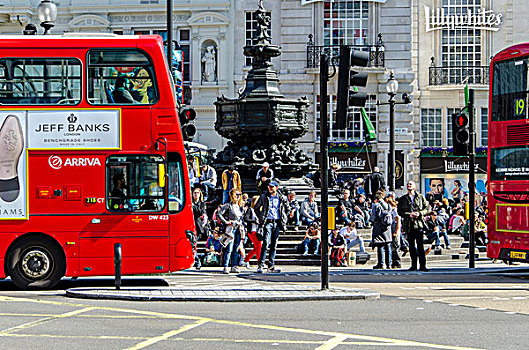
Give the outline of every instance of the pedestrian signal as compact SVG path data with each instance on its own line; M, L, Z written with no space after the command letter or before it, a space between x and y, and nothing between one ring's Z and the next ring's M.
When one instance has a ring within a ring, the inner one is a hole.
M469 119L467 113L456 113L452 115L452 129L453 151L453 156L469 156Z

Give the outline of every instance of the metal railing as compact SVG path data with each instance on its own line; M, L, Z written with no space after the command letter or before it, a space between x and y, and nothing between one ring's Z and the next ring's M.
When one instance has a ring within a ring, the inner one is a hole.
M441 67L429 66L429 84L434 86L454 84L475 84L488 85L489 81L489 66L461 66Z
M315 45L312 40L313 36L312 33L309 37L309 41L307 44L307 57L306 68L315 68L319 67L321 53L326 53L338 59L340 55L340 45L325 45L321 46ZM369 62L368 66L373 67L385 67L385 46L382 40L382 35L378 34L379 39L377 44L371 45L367 44L363 45L345 45L354 50L366 51L370 53Z

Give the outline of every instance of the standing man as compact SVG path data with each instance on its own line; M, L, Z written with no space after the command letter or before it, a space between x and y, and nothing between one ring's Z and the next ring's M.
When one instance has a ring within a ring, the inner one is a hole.
M418 258L421 271L429 271L426 266L426 260L423 242L423 237L426 227L424 219L428 212L428 203L423 195L416 192L416 183L410 180L407 184L407 194L399 198L398 205L398 213L401 217L403 222L403 230L407 235L412 266L408 270L413 271L417 270L417 258Z
M231 189L235 188L242 192L241 179L239 173L235 170L235 166L231 165L222 174L223 198L223 204L228 203L230 199L229 197L229 193Z
M208 165L204 163L201 166L201 173L199 179L199 184L204 193L204 201L209 200L209 191L214 190L217 182L217 175L215 169Z
M287 198L278 191L278 183L272 180L268 186L268 191L264 194L262 194L256 204L254 209L259 219L259 226L258 230L262 232L263 242L258 262L257 273L262 273L268 250L269 252L268 272L280 272L280 270L275 268L274 263L280 229L285 230L290 210Z
M378 190L385 190L386 185L383 177L380 171L379 167L375 166L372 173L365 178L364 185L364 189L367 197L373 201L375 195Z
M268 184L273 180L274 176L273 170L269 168L269 163L265 161L262 165L262 168L258 170L256 177L256 182L258 194L261 195L262 193L267 191Z

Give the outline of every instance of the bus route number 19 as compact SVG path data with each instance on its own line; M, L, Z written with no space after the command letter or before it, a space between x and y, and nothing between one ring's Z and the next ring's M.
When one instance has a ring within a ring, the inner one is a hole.
M516 99L515 102L515 115L518 116L525 115L526 103L524 99Z

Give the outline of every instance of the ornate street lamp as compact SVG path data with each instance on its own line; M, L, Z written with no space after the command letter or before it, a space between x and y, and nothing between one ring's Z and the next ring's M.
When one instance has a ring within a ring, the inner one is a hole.
M55 22L57 15L57 7L52 0L42 0L40 4L38 5L37 10L38 17L41 25L44 29L44 36L49 32L49 30L55 26Z
M394 118L395 96L399 86L398 82L394 77L394 73L392 70L390 73L390 77L386 84L386 90L389 96L390 116L390 124L389 128L390 132L388 170L388 181L389 191L395 191L395 122Z

